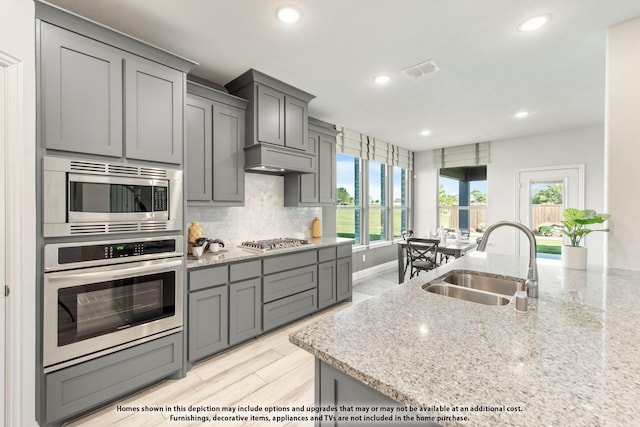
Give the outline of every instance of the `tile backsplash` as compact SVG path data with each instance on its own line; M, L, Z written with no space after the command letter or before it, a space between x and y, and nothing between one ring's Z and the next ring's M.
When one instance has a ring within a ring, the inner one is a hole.
M322 207L284 207L284 177L251 173L245 173L245 207L188 207L186 214L186 230L193 221L199 222L203 228L203 236L211 238L219 238L229 245L235 245L247 240L256 240L283 237L305 238L309 239L311 235L311 225L315 215L322 219Z

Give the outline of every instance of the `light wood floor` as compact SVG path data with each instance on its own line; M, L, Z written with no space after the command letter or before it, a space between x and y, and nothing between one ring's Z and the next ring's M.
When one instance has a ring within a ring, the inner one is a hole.
M181 405L187 408L191 405L231 406L244 405L260 405L264 407L277 405L287 407L314 406L314 356L288 342L290 333L308 324L380 293L397 285L397 274L394 269L371 278L355 281L353 285L353 302L339 304L331 308L266 334L223 353L212 357L195 365L184 378L177 380L166 380L67 425L75 427L114 426L192 426L203 425L200 421L188 422L171 420L170 415L196 415L193 409L181 412L175 410L175 405ZM312 426L313 422L267 423L256 421L207 424L217 426L248 426L277 425L289 427L298 426ZM117 406L143 409L145 405L149 407L171 407L172 411L154 412L129 412L118 410ZM211 415L212 411L198 415Z

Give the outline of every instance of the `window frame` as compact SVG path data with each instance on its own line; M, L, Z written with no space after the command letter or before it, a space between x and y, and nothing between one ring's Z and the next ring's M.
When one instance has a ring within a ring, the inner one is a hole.
M412 169L391 165L386 163L337 152L335 157L342 155L359 159L359 171L360 177L358 181L360 198L360 205L347 206L336 204L336 219L340 210L358 210L360 214L359 230L354 230L354 248L365 248L389 245L396 241L402 240L402 236L394 236L394 208L393 202L394 190L394 168L399 168L405 171L405 205L398 208L406 211L406 228L411 230L413 223L412 209L413 203ZM384 169L385 183L384 193L385 205L372 209L369 204L370 172L371 162L381 165ZM385 216L385 234L384 239L370 240L370 216L373 209L382 211ZM356 243L356 236L359 236L360 243ZM339 232L336 228L336 237ZM335 188L339 188L338 183Z

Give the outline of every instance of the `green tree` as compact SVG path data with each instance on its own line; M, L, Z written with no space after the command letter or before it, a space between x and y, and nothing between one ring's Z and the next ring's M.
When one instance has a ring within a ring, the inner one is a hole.
M444 188L444 184L440 184L439 193L439 206L450 206L457 205L459 204L458 195L447 194Z
M342 187L338 187L336 195L337 199L337 204L340 205L349 205L353 204L353 198L349 193L346 188Z
M478 204L483 204L487 202L487 199L486 194L477 189L471 190L472 202Z
M534 204L562 204L563 200L563 188L562 184L548 184L543 188L536 190L532 196L531 203Z

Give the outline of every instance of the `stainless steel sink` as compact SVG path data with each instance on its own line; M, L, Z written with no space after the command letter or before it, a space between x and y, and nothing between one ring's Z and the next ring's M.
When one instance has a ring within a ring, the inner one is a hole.
M482 272L452 271L429 282L422 286L426 291L436 294L487 305L501 306L509 304L515 298L517 299L516 310L527 311L526 286L524 280L519 278L502 277L495 277Z
M510 302L509 298L495 294L484 292L480 292L467 288L442 284L435 284L425 287L426 291L437 294L459 299L482 304L500 306L508 304Z
M493 277L476 273L471 273L465 272L463 273L452 273L442 277L442 281L451 284L468 288L505 295L513 296L518 291L526 291L524 280L516 280Z

